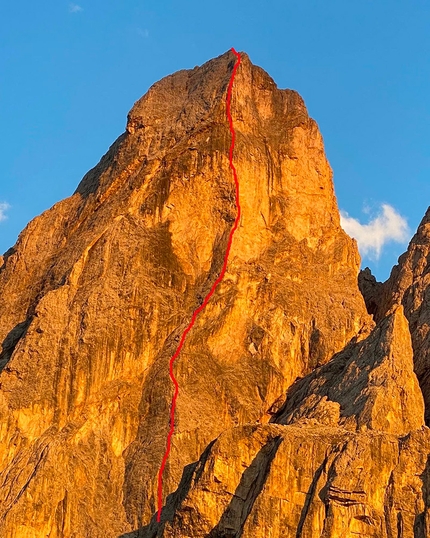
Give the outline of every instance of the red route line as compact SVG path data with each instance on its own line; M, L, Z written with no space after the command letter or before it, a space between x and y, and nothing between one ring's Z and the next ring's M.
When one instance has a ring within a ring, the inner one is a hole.
M227 114L231 135L231 143L229 153L230 168L232 169L236 190L235 200L237 208L237 215L233 226L230 232L226 252L222 269L219 275L201 304L194 312L190 322L183 333L178 346L173 356L171 357L169 367L169 374L174 386L174 393L172 399L170 414L170 428L168 433L166 450L162 461L158 475L158 503L157 522L160 522L162 507L162 482L163 472L169 456L171 447L171 439L174 432L174 417L179 387L173 371L173 364L180 353L187 335L192 328L198 315L205 307L214 293L216 288L223 278L226 270L234 233L238 226L240 218L241 212L239 201L239 184L235 167L233 163L233 153L235 142L235 132L230 109L233 84L237 69L241 60L240 55L233 47L231 50L237 58L229 83L226 102Z

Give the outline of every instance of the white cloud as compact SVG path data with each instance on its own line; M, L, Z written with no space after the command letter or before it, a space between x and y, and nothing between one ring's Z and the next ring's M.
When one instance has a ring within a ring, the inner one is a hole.
M389 242L405 243L410 238L409 229L405 218L400 215L390 204L382 204L380 210L377 215L366 224L362 224L356 219L349 216L347 212L341 210L341 226L349 235L357 240L359 250L362 256L378 260L381 254L383 247Z
M69 12L72 13L77 13L83 11L83 8L79 5L74 3L70 3L69 6Z
M10 205L8 203L4 202L0 202L0 222L6 220L7 218L6 212L10 207Z

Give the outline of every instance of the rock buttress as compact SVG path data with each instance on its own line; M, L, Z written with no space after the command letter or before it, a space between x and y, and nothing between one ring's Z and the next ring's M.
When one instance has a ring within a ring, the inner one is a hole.
M226 91L236 57L229 52L194 69L181 71L158 82L131 109L126 129L95 168L86 175L73 195L33 220L21 234L16 245L4 257L0 271L0 339L3 343L0 383L0 534L6 538L49 537L114 537L145 524L155 511L156 476L165 446L172 389L168 376L168 362L184 326L220 271L229 232L235 217L234 188L228 157L230 138L225 108ZM175 367L180 388L172 450L164 480L165 496L179 485L183 467L196 461L207 443L229 427L258 420L267 422L291 383L324 363L370 321L357 285L359 258L355 243L341 230L330 168L325 156L321 134L296 91L278 89L272 79L243 54L233 90L232 113L237 138L234 159L239 179L242 220L234 238L226 276L194 328Z

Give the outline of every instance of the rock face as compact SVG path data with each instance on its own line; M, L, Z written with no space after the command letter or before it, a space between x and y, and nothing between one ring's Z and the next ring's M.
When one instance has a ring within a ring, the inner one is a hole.
M275 537L286 536L339 538L343 536L389 537L400 536L426 537L430 531L428 507L430 432L424 425L424 402L413 368L412 350L408 325L400 306L395 309L365 337L361 335L328 362L297 382L288 390L286 402L273 419L273 424L263 426L249 425L235 428L224 433L209 446L196 465L185 474L179 488L166 508L165 523L148 525L133 536L152 537Z
M374 310L375 319L381 319L395 305L399 304L403 305L405 315L408 320L413 344L415 371L418 377L424 397L426 409L426 423L430 425L430 379L429 375L430 369L430 207L420 224L417 232L412 239L406 252L399 259L399 263L394 267L388 280L383 284L377 284L379 288L377 306ZM366 302L369 303L369 294L365 294Z
M327 363L293 385L288 392L285 405L274 418L275 422L282 424L291 424L308 419L313 419L320 423L337 426L354 431L379 430L398 435L404 435L424 425L424 406L423 397L413 370L413 355L410 335L402 307L398 307L394 312L382 320L367 338L359 342L352 342L341 352L337 354Z
M423 421L423 400L413 370L410 337L401 307L393 309L386 290L386 311L371 319L357 284L359 260L356 244L341 228L332 179L319 131L296 91L278 89L272 79L243 53L233 88L231 111L236 134L234 160L240 184L241 223L234 237L225 277L196 323L174 368L180 386L172 450L163 480L165 505L161 524L155 523L156 478L165 448L172 391L167 368L180 335L221 270L228 236L236 215L234 182L229 165L230 132L226 118L226 92L236 57L230 51L198 68L176 73L155 84L131 109L126 129L95 168L84 177L74 194L32 221L21 234L16 245L4 255L0 269L0 429L0 536L7 538L116 538L128 536L210 537L347 536L424 537L430 527L427 460L430 439Z
M370 269L367 266L365 269L360 271L358 279L359 288L365 300L368 312L372 315L376 315L380 304L381 304L381 300L383 285L381 282L377 282L375 277L372 274Z
M380 432L353 433L344 429L325 426L282 426L271 424L238 427L223 433L200 460L190 476L184 479L179 490L183 497L171 521L163 524L157 531L154 525L143 529L132 536L181 538L260 537L273 538L295 536L306 538L356 536L381 538L403 536L423 538L429 535L430 526L428 489L430 437L427 430L417 430L403 438Z

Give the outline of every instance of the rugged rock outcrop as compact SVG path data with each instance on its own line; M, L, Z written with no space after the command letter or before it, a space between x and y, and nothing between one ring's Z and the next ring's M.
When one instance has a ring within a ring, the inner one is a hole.
M305 538L354 536L381 538L407 537L424 538L430 534L429 499L428 493L430 437L428 428L416 430L402 438L379 431L355 433L343 429L319 425L283 426L270 424L238 427L223 433L208 449L194 468L187 470L178 492L182 497L171 520L158 525L154 523L126 537L213 538L231 537L256 538L300 537Z
M169 76L154 85L129 113L127 128L96 167L84 177L75 194L33 220L21 234L16 245L5 254L0 271L0 338L2 342L0 388L0 534L6 538L43 537L115 537L146 525L155 511L156 476L165 446L172 389L168 376L168 363L180 333L221 269L229 230L235 217L234 188L228 157L230 138L225 109L226 91L235 59L230 51L200 67ZM226 277L192 331L175 369L180 387L172 452L164 479L165 496L176 489L185 466L195 463L206 445L228 428L258 421L267 422L283 402L285 392L298 376L305 376L343 348L363 327L372 325L356 282L360 261L355 243L341 230L330 168L324 154L322 138L297 92L278 89L272 79L243 54L233 89L232 113L236 134L235 163L239 177L242 218L232 245ZM263 432L281 431L285 426L270 425Z
M322 424L338 426L354 431L378 430L397 435L405 435L424 426L424 406L423 397L416 377L413 370L413 357L410 334L401 306L380 322L367 338L358 342L352 342L341 352L335 355L328 363L297 382L289 389L285 405L274 418L274 422L282 424L291 424L312 419Z
M153 523L128 537L211 538L233 537L254 538L292 536L305 538L355 536L382 538L406 537L423 538L430 533L429 500L429 478L430 430L424 426L424 402L413 368L412 350L408 324L399 305L366 336L362 334L327 363L296 383L289 389L285 403L269 425L248 425L227 431L209 445L197 464L187 470L176 493L170 497L162 524Z
M426 409L426 423L430 425L430 289L430 207L426 213L408 247L408 251L400 257L398 263L393 269L389 279L383 284L378 303L378 307L375 312L375 319L381 319L395 304L403 304L405 315L408 320L413 344L415 371L418 377L424 397Z
M377 281L374 275L372 274L370 269L367 267L359 272L358 280L359 288L365 300L366 306L369 313L374 316L376 314L381 303L381 299L383 291L383 284Z

